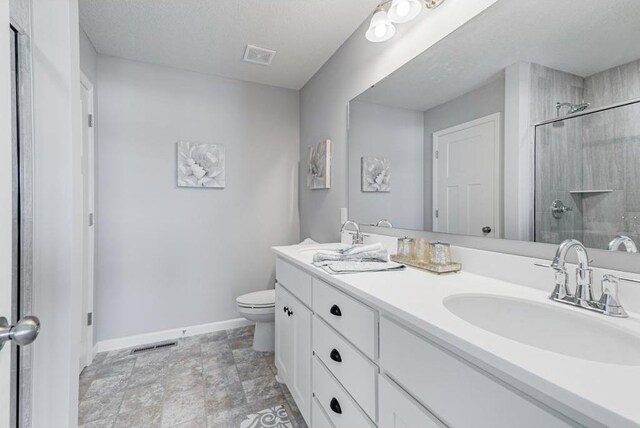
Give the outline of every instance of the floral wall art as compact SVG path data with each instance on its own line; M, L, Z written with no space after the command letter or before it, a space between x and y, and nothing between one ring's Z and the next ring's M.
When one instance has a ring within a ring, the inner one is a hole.
M362 157L362 179L361 188L362 192L391 192L390 182L391 168L389 159L381 157Z
M329 189L331 186L331 140L325 140L309 148L307 184L309 189Z
M185 187L225 188L225 146L217 144L206 144L181 141L177 143L177 171L178 187Z

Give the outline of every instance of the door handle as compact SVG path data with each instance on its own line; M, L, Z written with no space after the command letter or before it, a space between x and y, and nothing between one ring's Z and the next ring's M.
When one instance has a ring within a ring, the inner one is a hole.
M30 345L37 337L40 330L40 322L38 318L34 316L26 316L13 326L9 326L8 321L5 317L0 317L0 351L7 341L11 340L19 346Z
M482 228L482 232L486 234L488 234L492 232L492 228L490 226L486 226Z
M337 349L333 349L330 353L330 358L334 361L340 363L342 362L342 359L340 354Z
M341 406L336 398L332 398L330 402L330 407L332 411L338 414L342 414Z
M333 305L330 310L330 313L335 316L339 316L338 317L342 315L340 308L336 305Z

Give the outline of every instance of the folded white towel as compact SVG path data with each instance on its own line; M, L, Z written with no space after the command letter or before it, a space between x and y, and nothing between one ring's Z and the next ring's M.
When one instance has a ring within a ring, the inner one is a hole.
M393 262L379 262L381 261L374 262L352 261L323 261L313 263L316 267L320 267L328 273L333 275L338 274L344 274L364 272L369 272L390 271L403 269L406 266Z
M390 259L388 252L380 242L375 244L367 245L357 245L346 248L342 250L333 251L329 250L321 250L314 254L313 262L332 261L370 262L388 262Z

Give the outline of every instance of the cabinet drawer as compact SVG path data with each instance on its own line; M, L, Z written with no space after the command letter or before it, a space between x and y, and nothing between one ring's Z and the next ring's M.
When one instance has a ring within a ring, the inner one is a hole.
M313 311L339 332L371 359L376 360L376 314L374 310L321 281L313 279Z
M415 427L426 428L445 428L440 422L405 392L390 380L384 376L380 375L379 380L379 428L411 428Z
M390 320L382 317L380 323L380 367L429 410L447 425L458 428L473 427L510 428L567 427L571 425L528 399L503 385L499 381L480 371L458 357Z
M373 425L355 402L331 375L318 358L313 358L313 392L320 405L336 428L373 428Z
M300 269L278 257L276 260L276 279L281 284L290 292L307 306L311 308L312 284L312 277Z
M312 401L312 422L311 426L314 428L335 428L324 411L321 407L316 397L314 397Z
M373 421L376 417L376 389L377 367L323 321L315 315L313 322L313 348L317 357L319 358L351 395Z

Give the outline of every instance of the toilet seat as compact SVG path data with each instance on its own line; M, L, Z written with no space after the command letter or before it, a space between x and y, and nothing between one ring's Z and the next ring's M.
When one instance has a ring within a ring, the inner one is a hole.
M249 293L238 297L236 299L237 306L241 308L253 308L257 309L264 308L275 308L275 290L271 289L272 290L266 290Z

